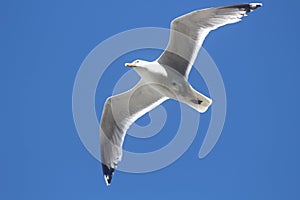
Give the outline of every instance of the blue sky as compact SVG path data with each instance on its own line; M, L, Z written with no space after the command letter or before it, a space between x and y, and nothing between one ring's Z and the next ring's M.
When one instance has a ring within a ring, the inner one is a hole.
M82 144L77 134L72 116L72 90L76 74L82 62L91 50L102 41L115 34L133 28L151 26L168 28L172 19L193 10L213 6L242 3L234 0L214 1L160 1L156 0L150 1L81 1L36 1L2 1L0 10L1 32L0 86L2 93L1 97L0 182L0 199L103 199L107 198L154 199L165 197L172 199L192 198L212 200L219 199L284 199L295 200L300 198L299 115L299 69L300 63L298 57L300 41L299 10L300 2L293 0L288 3L281 1L262 1L264 7L251 14L240 23L224 27L213 32L207 37L204 46L218 66L223 78L227 95L227 117L221 138L209 156L202 160L198 160L198 152L202 142L210 113L201 115L204 121L194 142L185 154L176 162L164 169L152 173L142 174L116 173L111 187L107 188L104 184L100 163L91 156ZM176 126L176 117L163 129L167 134L162 133L152 141L148 141L148 146L139 141L128 139L124 146L129 149L134 149L131 145L136 145L140 152L152 148L151 144L162 146L172 138L172 131ZM110 84L129 70L121 65L116 72L110 67L99 84ZM192 71L191 80L196 89L207 91L200 76ZM116 65L143 55L143 52L133 52L115 61ZM110 91L97 92L97 106L100 112L103 103ZM176 114L177 102L170 101L163 105ZM145 51L144 60L159 55L158 51ZM147 116L137 122L143 125L148 123Z

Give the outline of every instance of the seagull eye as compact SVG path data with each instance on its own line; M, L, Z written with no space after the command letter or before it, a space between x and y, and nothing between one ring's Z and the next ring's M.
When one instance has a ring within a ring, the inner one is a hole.
M136 61L136 63L139 63L139 61Z

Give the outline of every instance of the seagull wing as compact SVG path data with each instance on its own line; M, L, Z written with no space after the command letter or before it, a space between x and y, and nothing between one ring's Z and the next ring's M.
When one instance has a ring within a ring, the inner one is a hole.
M262 6L262 4L256 3L252 3L248 4L244 4L220 7L211 8L195 11L179 17L175 19L171 22L171 30L169 42L167 47L163 54L158 58L157 62L162 65L166 65L173 68L186 77L188 77L191 67L192 66L205 38L210 31L222 26L240 21L243 16L257 8Z
M100 133L101 159L103 172L107 185L109 185L111 181L114 170L121 159L122 155L122 147L124 139L126 132L130 125L136 121L140 117L162 103L164 101L168 99L168 98L159 93L157 90L153 89L150 84L146 84L140 81L137 85L130 90L121 94L115 96L109 97L106 101L103 111L102 116L100 127L101 127Z

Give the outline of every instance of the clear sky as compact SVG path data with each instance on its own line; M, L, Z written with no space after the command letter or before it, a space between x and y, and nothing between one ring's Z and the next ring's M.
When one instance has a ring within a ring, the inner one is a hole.
M110 36L129 29L148 26L168 28L171 20L178 16L194 10L213 6L234 4L243 2L238 0L210 1L184 1L164 0L139 1L135 0L117 1L82 0L74 1L61 0L45 1L30 0L26 1L2 1L0 9L0 70L1 105L0 174L0 199L45 199L141 199L156 199L166 197L170 199L204 199L208 200L227 199L300 200L300 164L299 95L300 75L299 48L300 44L299 1L262 1L264 6L251 14L240 23L224 27L211 33L205 41L204 46L218 66L224 81L227 95L227 117L221 138L209 156L202 160L198 160L198 153L207 127L210 111L202 116L204 122L201 126L193 143L184 155L176 162L162 170L145 174L116 173L111 187L106 187L103 180L100 163L89 154L82 144L77 134L72 115L72 91L76 74L83 60L93 48ZM163 105L176 114L173 122L169 120L162 133L146 142L129 138L125 143L125 149L144 151L156 149L151 144L163 146L172 138L172 131L177 125L177 102L169 101ZM123 62L138 58L151 59L160 54L158 51L145 51L146 55L141 52L128 54L115 61L98 84L111 84L130 69L123 67ZM192 70L191 81L196 88L207 92L202 80L196 72ZM96 103L99 114L104 102L110 91L97 91ZM147 116L137 122L142 125L149 123Z

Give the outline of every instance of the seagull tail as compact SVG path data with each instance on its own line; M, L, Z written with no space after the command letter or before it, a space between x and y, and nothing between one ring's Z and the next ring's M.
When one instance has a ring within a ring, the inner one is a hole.
M206 112L209 107L212 103L212 99L209 98L204 95L193 89L194 98L190 99L187 103L189 106L201 113L202 113Z

